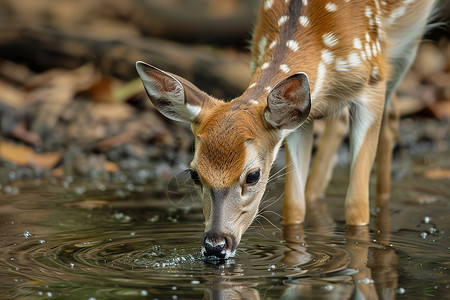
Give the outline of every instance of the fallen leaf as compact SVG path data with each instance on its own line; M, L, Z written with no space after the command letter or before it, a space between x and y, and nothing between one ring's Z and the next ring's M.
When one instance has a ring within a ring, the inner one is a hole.
M426 178L435 180L442 179L450 178L450 169L444 169L439 167L437 168L431 169L426 171L424 175L425 175Z
M57 152L39 153L35 153L32 148L23 145L19 145L11 143L5 142L0 142L0 157L3 159L21 166L31 166L38 169L44 170L49 169L55 166L61 159L61 155Z
M428 106L428 108L432 113L434 116L441 119L446 117L450 117L450 101L438 101Z
M113 162L109 161L106 161L105 164L105 170L110 173L113 173L118 171L118 169L119 169L117 164Z
M64 172L63 168L57 168L53 169L51 173L52 173L53 176L58 177L63 177L64 173Z

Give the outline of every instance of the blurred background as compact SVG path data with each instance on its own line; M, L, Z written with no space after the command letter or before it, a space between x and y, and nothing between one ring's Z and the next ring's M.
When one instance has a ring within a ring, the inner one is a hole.
M0 180L6 181L43 176L76 176L110 178L124 173L139 174L138 180L145 181L157 178L169 178L172 170L188 163L192 151L193 141L188 126L165 119L156 111L148 100L135 70L135 61L142 60L173 73L181 75L215 97L229 100L237 96L246 88L250 78L250 59L249 46L260 0L195 0L131 0L127 1L101 0L0 0ZM425 36L414 65L399 87L400 110L403 119L397 150L448 152L450 108L450 49L448 25L450 13L450 2L443 0L439 12L439 18ZM324 125L318 121L314 129L319 137Z

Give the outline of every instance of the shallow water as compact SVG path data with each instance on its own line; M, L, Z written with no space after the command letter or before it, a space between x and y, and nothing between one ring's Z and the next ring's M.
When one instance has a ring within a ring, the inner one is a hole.
M365 299L398 299L449 298L450 290L449 270L450 254L450 215L448 179L426 179L422 174L423 169L450 168L448 155L412 162L414 166L400 163L394 168L393 199L389 208L375 209L372 204L371 227L346 227L344 223L343 201L347 184L346 169L338 169L325 199L309 212L307 223L303 226L283 228L277 212L281 212L281 201L273 202L282 190L282 178L270 184L275 196L267 196L262 206L269 206L243 237L235 258L223 263L216 264L204 261L200 253L200 244L203 228L203 218L200 207L177 205L167 199L161 186L132 184L128 182L109 184L97 182L73 182L54 179L3 184L0 193L0 299L192 299L204 298L225 299L311 299Z

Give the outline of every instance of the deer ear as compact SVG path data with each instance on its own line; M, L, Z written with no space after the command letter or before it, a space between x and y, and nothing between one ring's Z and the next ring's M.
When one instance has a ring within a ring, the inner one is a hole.
M203 107L209 99L209 96L194 85L188 81L180 77L163 71L141 61L136 62L137 71L142 81L148 96L154 105L163 115L172 120L188 122L194 122L200 113Z
M267 97L267 107L265 108L264 115L265 120L271 125L277 129L281 130L286 129L295 129L302 125L307 119L310 112L311 106L310 90L308 76L304 73L297 73L277 83L270 91Z

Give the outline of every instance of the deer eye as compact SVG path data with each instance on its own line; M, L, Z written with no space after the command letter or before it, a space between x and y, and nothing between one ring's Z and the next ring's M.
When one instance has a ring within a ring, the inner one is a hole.
M253 185L257 183L259 181L260 177L260 169L258 169L254 171L248 173L246 179L246 184L249 185Z
M201 184L201 181L199 175L196 171L192 170L189 170L191 178L194 183L194 184L199 185Z

